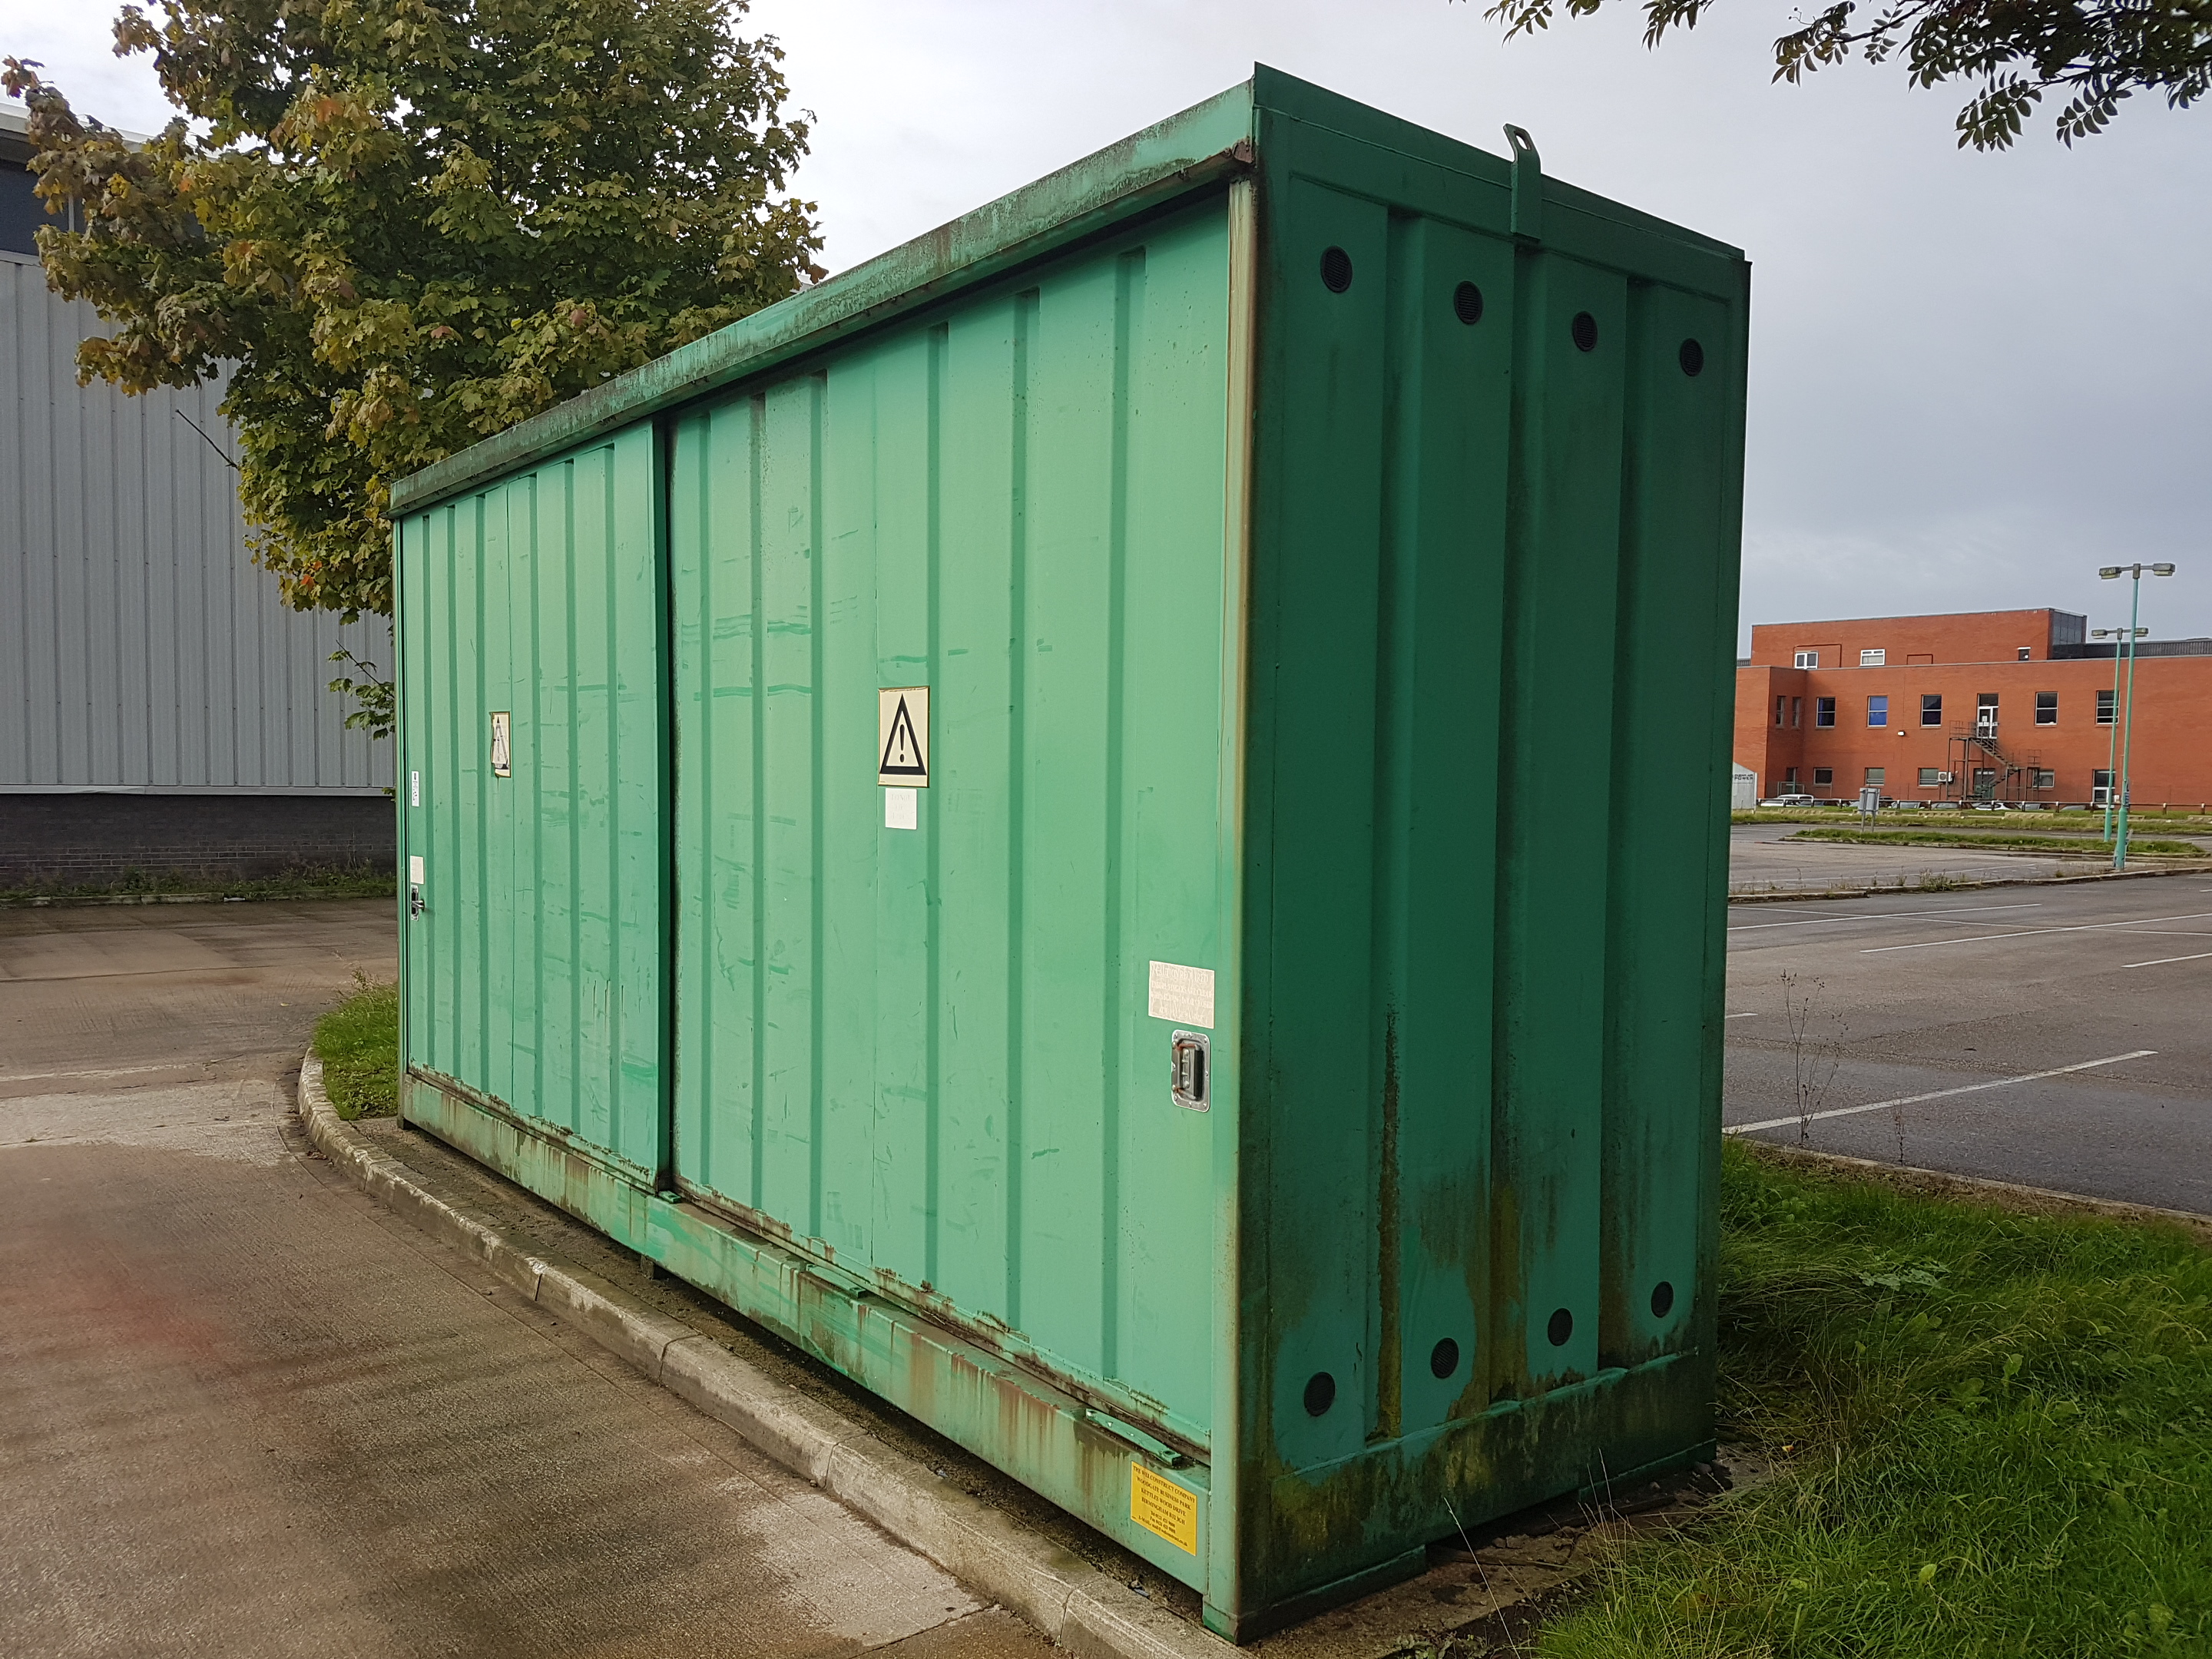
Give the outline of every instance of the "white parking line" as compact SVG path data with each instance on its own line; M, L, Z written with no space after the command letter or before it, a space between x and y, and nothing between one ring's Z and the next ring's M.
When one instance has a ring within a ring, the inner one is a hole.
M1919 917L1937 917L1985 911L2012 910L2027 908L2042 908L2042 901L1999 905L1962 907L1953 907L1940 910L1889 913L1846 913L1802 919L1728 927L1728 933L1870 920Z
M2123 919L2107 922L2043 928L1880 947L1863 947L1863 954L1930 948L1959 944L1986 942L2057 933L2146 927L2154 922L2203 919L2212 912L2157 917Z
M1730 1019L1757 1017L1756 1012L1728 1013L1724 1018Z
M2131 969L2198 960L2212 959L2212 952L2124 964L2125 968Z
M2154 1054L2158 1051L2141 1050L2021 1076L1995 1079L1884 1101L1747 1124L1724 1126L1723 1133L1738 1135L1916 1103L1938 1098L2045 1079Z

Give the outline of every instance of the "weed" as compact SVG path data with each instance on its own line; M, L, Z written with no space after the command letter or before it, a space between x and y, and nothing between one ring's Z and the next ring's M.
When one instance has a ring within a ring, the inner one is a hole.
M321 1017L315 1028L313 1048L323 1063L325 1091L341 1119L389 1115L397 1112L398 1084L398 1002L397 985L375 983L356 970L355 994Z
M1792 1107L1799 1118L1799 1145L1808 1143L1810 1126L1839 1066L1845 1025L1839 1017L1820 1018L1815 1008L1825 983L1817 977L1808 981L1802 975L1786 971L1780 975L1784 994L1785 1024L1792 1057ZM1833 1033L1815 1036L1816 1027L1824 1032L1831 1026Z

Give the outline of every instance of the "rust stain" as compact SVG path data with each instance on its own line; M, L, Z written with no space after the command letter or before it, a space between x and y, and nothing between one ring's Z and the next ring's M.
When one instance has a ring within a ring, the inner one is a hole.
M1395 1439L1402 1429L1402 1350L1401 1180L1399 1164L1400 1093L1397 1011L1386 1010L1378 1213L1378 1276L1380 1327L1377 1360L1377 1438Z

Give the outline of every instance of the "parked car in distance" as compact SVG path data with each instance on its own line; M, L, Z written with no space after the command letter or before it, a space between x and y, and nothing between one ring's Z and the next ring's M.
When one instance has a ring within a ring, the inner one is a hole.
M1808 806L1817 804L1815 796L1803 793L1786 793L1757 803L1761 807L1790 807Z

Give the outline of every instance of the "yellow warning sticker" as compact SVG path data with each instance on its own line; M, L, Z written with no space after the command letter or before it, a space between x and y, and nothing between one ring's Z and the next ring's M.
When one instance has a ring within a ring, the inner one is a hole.
M1136 1523L1194 1556L1197 1551L1198 1500L1195 1494L1133 1460L1131 1466L1131 1517Z

